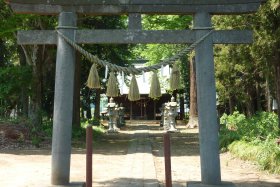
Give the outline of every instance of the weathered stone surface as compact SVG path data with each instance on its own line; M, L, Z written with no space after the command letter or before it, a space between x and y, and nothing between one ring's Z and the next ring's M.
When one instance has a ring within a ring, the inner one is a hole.
M59 38L58 42L56 64L55 90L54 103L53 125L52 148L52 167L51 169L52 173L51 178L53 185L69 185L70 169L71 145L72 124L73 104L74 78L75 66L75 50L64 41L63 39ZM59 26L76 26L76 14L69 12L62 12L59 17ZM60 33L61 32L69 37L69 38L74 39L74 29L60 29Z
M138 30L136 29L141 30L142 28L142 23L141 14L137 14L134 13L130 14L129 13L128 28L129 29L131 29Z
M196 40L195 36L198 31L196 30L162 30L158 31L126 30L77 30L75 39L76 43L91 44L136 44L141 43L145 44L150 43L157 43L168 44L175 43L179 44L188 43L194 43ZM252 31L246 30L229 30L221 31L215 31L212 35L214 45L215 44L231 44L252 43L253 37ZM57 44L57 36L56 32L51 30L47 31L34 30L32 31L18 31L18 44L32 45L35 44Z
M197 91L198 118L199 124L199 136L200 150L201 172L201 180L203 184L209 184L213 185L220 184L221 180L220 162L219 153L218 128L217 120L216 101L216 93L214 67L214 61L213 44L210 36L201 43L195 48L196 75ZM201 12L194 15L194 27L211 27L211 18L210 14ZM204 30L200 30L197 34L197 39L204 35L208 32Z
M78 0L80 1L74 0L67 0L69 1L61 0L7 0L7 2L25 4L38 4L59 5L110 5L140 5L138 4L147 5L214 5L221 4L225 5L230 4L243 4L260 2L264 2L266 0L187 0L181 1L183 0Z
M92 1L86 0L80 1L70 0L66 1L60 0L56 1L52 0L9 0L8 2L16 13L50 14L58 14L62 11L70 11L83 14L100 15L118 15L131 13L152 14L192 14L198 11L208 12L212 14L233 14L240 13L238 14L256 12L260 4L267 0L210 0L212 1L204 0L196 0L180 1L166 0L162 1L158 0L151 1L147 0L133 0L135 1L121 0L117 1L111 0L104 0Z
M236 186L232 183L228 182L222 182L221 184L217 185L211 185L203 184L200 182L187 182L187 185L185 186L190 187L234 187Z

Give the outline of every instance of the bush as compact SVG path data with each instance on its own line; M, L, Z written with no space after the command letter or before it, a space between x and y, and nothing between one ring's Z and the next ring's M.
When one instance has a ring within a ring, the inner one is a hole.
M220 144L221 148L225 148L231 143L236 140L240 140L240 139L248 141L253 141L257 139L264 141L269 137L272 138L277 138L278 126L278 116L274 113L264 112L260 112L250 118L246 118L244 114L240 114L239 112L235 112L231 115L224 114L220 119L221 123L220 130Z
M99 125L99 121L97 120L90 120L88 121L82 122L82 123L80 128L76 128L72 130L72 137L75 139L81 139L86 138L86 129L88 125L88 124L95 125L91 128L93 128L93 138L94 140L98 140L105 132L105 130L103 126Z
M247 142L243 140L239 140L241 141L236 141L229 145L229 151L240 158L246 160L254 161L255 162L259 165L261 169L271 171L269 172L276 173L280 174L280 150L279 146L276 145L274 140L268 140L264 142Z
M274 173L280 173L280 149L276 142L278 130L278 119L277 115L273 113L263 112L258 113L250 118L246 118L245 115L241 114L239 112L235 112L231 115L224 114L220 119L221 123L220 132L220 146L222 150L228 150L235 155L242 159L256 161L262 169L268 170Z
M219 140L220 148L223 149L227 150L228 146L233 142L236 140L239 140L241 137L239 133L237 131L242 124L243 124L245 119L246 119L245 115L238 113L240 112L235 112L231 115L223 114L223 115L220 119L221 126L220 127L220 134L219 132L220 137Z
M240 136L236 131L228 130L227 128L223 127L220 129L219 144L221 149L226 150L227 150L228 146L233 142L237 140L240 140L241 137Z

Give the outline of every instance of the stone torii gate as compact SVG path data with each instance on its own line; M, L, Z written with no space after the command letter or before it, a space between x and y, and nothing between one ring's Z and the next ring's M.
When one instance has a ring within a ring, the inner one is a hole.
M7 0L11 7L15 13L24 14L59 15L59 25L56 29L77 43L99 44L156 43L193 43L212 30L211 15L220 14L243 14L256 12L259 7L266 0L78 0ZM221 185L221 179L218 136L218 131L216 105L216 95L214 71L213 44L231 44L252 43L252 31L242 31L228 30L226 31L215 31L195 48L198 103L199 129L200 154L201 162L201 183L206 186L209 185ZM51 183L54 185L68 185L70 172L71 139L72 123L74 71L75 57L75 50L52 30L18 31L18 44L25 45L36 45L57 44L56 74L55 85L54 114L54 122L52 144L52 164ZM141 14L171 14L194 15L194 28L190 30L156 31L146 31L141 29ZM130 14L130 20L139 20L134 22L130 22L128 30L78 30L76 26L77 14L90 15L115 15ZM201 184L193 184L189 186L198 186Z

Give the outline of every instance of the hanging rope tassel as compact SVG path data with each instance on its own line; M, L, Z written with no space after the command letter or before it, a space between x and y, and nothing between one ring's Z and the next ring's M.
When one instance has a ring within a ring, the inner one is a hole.
M106 95L109 97L117 97L119 92L118 86L118 82L116 77L114 73L115 72L110 72L110 74L107 85L107 90Z
M128 100L129 99L131 101L135 101L140 100L140 97L138 85L136 80L135 75L133 75L131 81L129 88Z
M100 88L100 82L98 72L96 66L96 64L93 64L91 67L87 81L86 85L90 88Z
M180 73L179 68L177 63L174 63L171 73L170 80L170 90L172 91L176 90L180 88Z
M157 99L157 98L161 97L162 94L161 93L160 83L156 72L154 72L152 77L150 89L149 97L153 99Z

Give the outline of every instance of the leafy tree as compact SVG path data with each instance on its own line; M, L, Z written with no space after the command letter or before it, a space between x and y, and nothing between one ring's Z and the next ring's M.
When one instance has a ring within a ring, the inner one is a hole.
M189 16L179 16L169 15L165 16L159 15L146 15L148 16L143 16L143 29L148 30L175 30L188 29L191 24L192 18ZM172 44L174 45L166 44L149 44L147 45L139 45L134 49L134 53L136 57L139 56L144 59L148 59L150 64L154 64L159 62L159 61L167 58L174 55L184 47L184 45Z
M222 45L217 47L216 50L221 52L216 61L217 71L216 75L218 80L217 85L220 102L230 106L231 113L234 107L247 113L247 115L251 115L258 110L271 110L271 97L275 97L280 104L280 67L280 55L279 51L280 41L279 35L280 29L279 30L280 16L279 1L271 0L262 6L259 11L255 15L232 16L215 17L214 21L217 27L221 29L229 28L246 29L252 29L254 32L254 42L252 45L230 46L226 46ZM280 110L278 110L278 116L280 116Z
M278 105L280 105L280 49L280 25L279 27L280 21L280 14L279 1L273 0L268 2L262 6L257 17L255 29L256 35L257 45L254 49L254 54L258 60L262 60L262 61L266 66L265 72L269 78L268 72L273 72L273 78L275 79L270 80L276 89L273 95L274 95L277 101ZM279 106L277 111L278 115L279 122L278 126L280 130L280 108Z
M8 66L10 67L2 68L0 70L0 99L1 103L0 108L0 112L1 116L8 117L10 116L12 110L16 108L16 106L19 102L21 90L22 85L23 86L29 88L30 88L31 76L31 70L29 67L13 66Z
M53 46L26 46L22 45L18 47L16 40L16 30L22 30L43 29L54 28L54 25L56 25L56 20L51 16L22 15L15 15L5 3L1 0L0 3L2 5L0 11L1 20L0 29L1 30L0 35L6 43L8 43L14 48L11 50L9 50L12 55L8 58L10 62L5 64L8 65L18 63L22 66L30 66L32 70L31 91L29 95L30 99L29 108L29 117L34 126L35 127L40 125L42 121L41 116L43 109L42 107L44 103L46 97L44 97L44 89L49 90L54 88L46 88L43 83L49 84L47 73L54 67L52 64L54 57ZM28 97L26 94L26 87L22 86L21 89L22 97L22 103L28 104ZM27 109L25 109L25 113L27 114ZM17 105L21 105L18 102Z
M180 30L189 28L191 24L192 20L192 16L170 15L165 16L161 15L147 15L142 18L143 29L148 30ZM169 58L177 53L185 47L185 45L177 44L150 44L146 45L138 45L134 48L133 53L134 53L134 57L139 58L147 59L149 60L148 64L152 65L160 62L161 60ZM189 63L188 56L180 58L180 60L182 65L180 67L182 78L183 89L179 91L174 92L174 96L176 93L180 93L180 99L182 104L180 107L181 111L184 111L184 95L186 96L187 104L189 100ZM169 79L165 80L160 80L160 82L165 82ZM183 112L180 118L183 118Z
M100 104L100 94L105 92L106 87L106 82L101 82L102 86L101 90L96 89L92 90L85 88L85 84L87 80L88 73L92 64L92 63L83 57L81 59L81 73L82 101L82 110L87 112L86 116L88 119L92 118L90 110L90 106L93 102L95 105L94 119L99 120L100 118L100 110L99 112ZM129 64L128 58L131 54L131 45L98 45L84 45L85 49L93 54L97 55L101 59L106 60L114 64L117 64L121 66L128 66ZM82 28L93 29L120 29L126 27L126 18L128 17L122 16L98 16L96 17L90 17L80 18L80 25ZM101 80L104 78L105 68L101 67L98 67L99 77L100 75Z

